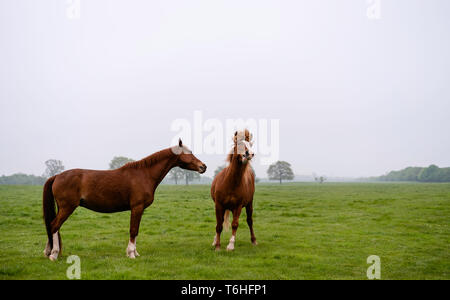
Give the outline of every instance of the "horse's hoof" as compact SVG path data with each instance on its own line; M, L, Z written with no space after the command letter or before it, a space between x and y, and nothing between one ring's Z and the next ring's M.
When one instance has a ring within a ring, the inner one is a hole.
M215 251L220 251L220 246L216 246L215 249Z
M57 256L51 255L50 254L49 259L52 261L56 261L57 260Z
M51 254L52 248L50 246L49 242L47 242L46 246L43 251L44 255L47 257L49 257Z
M251 243L255 246L259 244L255 241L254 241Z
M228 250L226 251L233 251L234 249L234 245L230 244L231 245L228 245L226 249Z

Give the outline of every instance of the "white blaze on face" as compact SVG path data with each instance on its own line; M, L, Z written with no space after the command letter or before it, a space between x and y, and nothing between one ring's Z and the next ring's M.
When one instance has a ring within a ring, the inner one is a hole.
M246 147L248 152L249 152L250 156L254 154L254 152L252 148L252 143L250 142L245 141L243 142L245 146Z
M188 154L192 154L192 151L187 147L183 145L183 146L179 147L181 146L175 146L171 147L172 152L177 155L180 155L181 153Z
M245 162L253 157L254 153L253 149L252 148L253 144L252 140L252 136L251 133L249 137L249 141L245 141L245 131L239 131L235 137L236 144L237 148L237 153L245 156L247 151L248 151L248 157L244 157L243 160Z

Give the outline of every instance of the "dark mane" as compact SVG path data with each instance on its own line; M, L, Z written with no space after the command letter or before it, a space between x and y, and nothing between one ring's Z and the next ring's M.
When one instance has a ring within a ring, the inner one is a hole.
M130 162L121 167L121 169L136 168L134 169L147 168L157 163L163 159L166 158L171 155L175 155L170 148L169 148L157 152L146 157L138 161Z

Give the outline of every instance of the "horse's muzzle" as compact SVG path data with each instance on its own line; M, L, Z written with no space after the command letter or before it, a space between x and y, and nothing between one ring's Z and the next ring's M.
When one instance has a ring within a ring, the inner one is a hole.
M208 167L204 164L203 163L200 167L199 165L199 171L197 171L201 174L205 173L207 168Z

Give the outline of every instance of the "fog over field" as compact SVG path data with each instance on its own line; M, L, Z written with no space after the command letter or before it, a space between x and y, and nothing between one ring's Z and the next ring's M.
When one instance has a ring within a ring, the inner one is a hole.
M44 161L51 158L62 160L66 168L108 169L109 160L118 155L139 159L170 145L178 135L194 144L195 138L173 128L176 120L185 119L194 128L196 110L202 114L202 143L208 135L207 120L212 119L226 127L227 119L279 121L279 159L290 162L295 173L350 177L373 176L409 166L450 166L450 40L449 1L399 0L395 1L381 0L379 14L375 19L368 15L369 4L365 0L283 1L141 1L81 0L75 9L66 1L13 0L0 2L0 175L21 172L41 175L45 170ZM225 153L211 154L203 152L195 155L209 166L206 176L213 176L216 167L224 163ZM267 165L262 164L258 152L254 166L258 177L266 177ZM254 142L261 147L262 130L259 126ZM223 128L224 150L231 140Z

